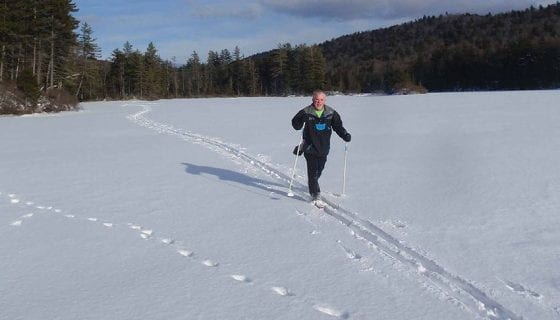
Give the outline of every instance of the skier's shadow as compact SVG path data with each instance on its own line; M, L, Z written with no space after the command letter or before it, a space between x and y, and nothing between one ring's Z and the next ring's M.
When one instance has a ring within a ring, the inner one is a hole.
M269 193L269 198L279 200L281 195L287 197L287 193L283 190L287 187L284 185L252 177L242 173L226 169L206 166L202 166L189 163L180 163L185 166L185 172L194 175L200 175L198 176L209 175L214 176L234 187L240 187L228 182L233 182L237 184L241 184L249 187L263 190ZM300 200L306 200L297 195L296 195L292 198Z

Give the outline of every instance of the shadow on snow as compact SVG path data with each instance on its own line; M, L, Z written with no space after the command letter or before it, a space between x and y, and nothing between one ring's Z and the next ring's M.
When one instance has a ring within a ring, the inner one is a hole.
M263 190L270 194L274 193L274 197L266 195L269 197L278 201L280 196L287 197L286 189L285 185L256 178L250 176L242 173L226 169L206 166L202 166L189 163L180 163L185 166L185 172L194 175L200 175L198 176L209 175L214 176L225 182L229 185L239 188L239 184L252 188ZM298 195L293 195L295 196L290 198L303 201L307 201L307 200ZM261 195L263 194L243 188L241 189ZM229 183L231 182L236 184Z

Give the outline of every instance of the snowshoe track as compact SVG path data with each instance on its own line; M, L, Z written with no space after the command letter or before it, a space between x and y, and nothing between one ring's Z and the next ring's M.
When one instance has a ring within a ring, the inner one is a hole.
M73 214L65 213L62 209L58 209L51 206L35 206L33 202L27 202L23 205L16 194L9 194L7 197L10 204L15 205L26 212L35 211L23 215L18 218L19 220L13 221L10 226L22 228L25 220L31 219L39 214L48 214L55 218L71 219L96 226L114 230L117 232L123 232L127 230L137 233L143 240L160 242L163 248L172 248L176 254L186 259L185 261L195 262L209 269L220 270L228 267L222 267L217 260L202 258L193 251L189 250L183 241L165 237L159 237L157 233L152 229L144 227L138 224L130 222L124 223L115 223L82 214ZM234 273L229 273L225 270L217 271L216 275L228 280L251 286L253 290L259 290L287 298L295 298L299 296L287 287L271 285L269 281L264 280L260 282L242 274ZM309 304L311 308L317 311L331 316L345 319L349 316L349 312L344 310L340 310L319 302L315 299L311 297L302 296L296 299L299 303ZM2 198L2 192L0 192L0 201ZM316 307L321 305L321 309ZM19 200L17 201L11 201L15 199Z
M465 279L448 271L434 261L401 243L398 239L392 236L370 221L361 218L355 213L321 196L321 198L327 205L323 210L351 230L355 236L369 243L381 253L386 255L415 271L434 285L450 298L457 301L477 316L485 319L500 320L519 320L523 318L490 297L480 289ZM269 176L285 182L287 186L291 179L289 175L254 157L247 154L234 145L228 144L213 138L150 120L145 115L150 112L151 108L143 104L137 104L142 110L126 118L139 125L163 134L174 136L193 143L201 145L229 158L241 160L246 164L262 171ZM293 185L295 189L306 190L306 186L296 180ZM305 199L304 195L296 190L295 192L296 198ZM325 312L341 318L347 318L347 314L334 314ZM324 312L325 308L319 308L318 311Z

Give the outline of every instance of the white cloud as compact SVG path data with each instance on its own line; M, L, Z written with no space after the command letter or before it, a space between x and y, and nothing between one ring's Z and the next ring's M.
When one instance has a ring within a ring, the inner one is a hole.
M255 19L261 16L262 9L261 5L256 3L242 4L223 3L221 4L210 4L196 5L192 8L191 13L192 16L205 19L210 18L221 18L228 17L246 19Z
M556 3L556 0L544 1L518 0L474 0L470 1L458 0L446 0L442 1L432 0L359 0L261 0L262 5L275 11L297 16L317 17L330 19L347 20L370 18L395 19L409 17L418 17L424 15L438 15L446 12L453 13L477 13L484 14L490 12L495 13L526 8L530 6L546 5Z

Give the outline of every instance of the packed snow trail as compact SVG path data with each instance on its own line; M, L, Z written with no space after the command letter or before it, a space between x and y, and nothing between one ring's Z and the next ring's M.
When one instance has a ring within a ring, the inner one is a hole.
M432 260L405 245L370 221L362 219L356 214L325 198L321 198L327 205L324 210L351 230L355 236L369 243L380 252L409 267L432 283L449 297L456 300L477 316L487 319L496 320L519 320L523 318L491 298L485 293L467 280L450 272ZM268 164L259 160L253 156L247 154L236 147L213 138L181 129L174 128L173 126L156 122L144 116L152 110L146 103L139 103L126 105L144 108L140 111L127 117L131 121L139 125L164 134L175 136L187 141L204 146L227 157L238 159L253 167L260 169L267 175L285 182L287 187L291 177ZM297 190L293 190L296 199L303 200L307 198L301 190L306 190L306 186L296 180L293 185Z

